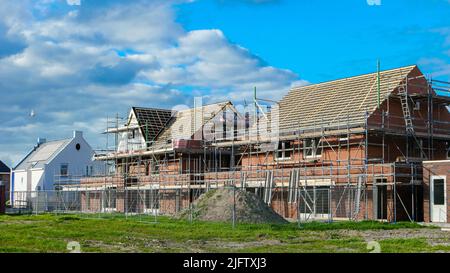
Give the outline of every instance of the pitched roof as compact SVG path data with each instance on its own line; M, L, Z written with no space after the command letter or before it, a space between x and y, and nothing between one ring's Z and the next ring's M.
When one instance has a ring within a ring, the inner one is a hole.
M161 145L165 144L167 140L178 139L189 139L196 133L194 128L198 128L203 126L210 120L216 116L222 109L228 105L231 105L231 102L228 101L206 105L200 107L183 110L177 112L174 117L167 125L164 130L157 138L157 145ZM201 115L201 120L194 118L199 115ZM200 122L200 124L193 124L196 122Z
M282 132L300 129L316 128L334 126L339 123L342 125L346 124L348 119L350 124L364 124L366 111L373 113L377 107L377 73L373 73L300 87L292 88L288 94L279 102L280 112L280 129ZM380 100L382 102L391 94L416 66L414 65L380 72Z
M41 144L37 147L24 158L14 169L17 170L21 170L30 168L42 168L46 164L50 162L66 145L70 143L72 139L65 139L63 140L51 141Z
M132 107L139 125L146 141L151 141L161 132L172 117L172 111L165 109L148 108L138 107Z
M0 160L0 173L8 173L10 172L10 168Z

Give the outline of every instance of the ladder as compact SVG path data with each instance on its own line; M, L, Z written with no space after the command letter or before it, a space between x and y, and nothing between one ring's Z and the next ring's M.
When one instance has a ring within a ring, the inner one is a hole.
M295 203L297 202L298 186L299 175L299 170L297 169L293 169L290 173L288 189L288 203Z
M408 103L408 96L406 87L403 84L399 86L398 93L400 95L401 105L404 117L406 129L406 131L412 134L414 134L414 129L413 125L410 111Z
M363 191L362 184L362 178L361 175L358 179L357 188L355 194L355 204L353 216L352 218L355 220L357 219L360 211L360 204L362 192Z
M401 105L404 118L407 135L412 137L420 149L421 154L424 158L428 158L426 154L423 150L422 146L420 142L417 138L415 132L413 124L410 109L409 107L408 100L407 83L403 84L401 84L398 89L398 93L400 97Z
M270 205L272 198L272 190L274 178L274 174L272 170L268 170L266 173L265 177L264 194L264 202Z

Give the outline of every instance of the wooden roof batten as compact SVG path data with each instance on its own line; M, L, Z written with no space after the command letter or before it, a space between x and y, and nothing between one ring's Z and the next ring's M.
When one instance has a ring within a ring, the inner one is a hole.
M365 123L366 113L371 114L377 109L377 73L372 73L363 75L300 87L294 87L280 102L280 129L283 131L297 131L307 127L325 128L334 127L336 122L344 125L346 123L364 125ZM396 88L417 66L414 65L380 72L380 97L383 102Z

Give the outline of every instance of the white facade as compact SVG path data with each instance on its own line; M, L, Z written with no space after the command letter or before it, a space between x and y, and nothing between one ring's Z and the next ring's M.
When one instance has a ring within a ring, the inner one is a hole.
M128 118L129 122L127 125L120 128L118 134L118 139L117 152L127 152L131 151L140 150L146 147L146 142L141 130L137 119L135 113L131 110Z
M69 139L47 142L41 141L35 147L12 171L10 188L12 192L31 191L41 191L55 190L55 186L59 183L76 184L81 176L91 176L102 171L103 164L97 161L93 161L94 151L82 136L82 132L74 130L73 137Z

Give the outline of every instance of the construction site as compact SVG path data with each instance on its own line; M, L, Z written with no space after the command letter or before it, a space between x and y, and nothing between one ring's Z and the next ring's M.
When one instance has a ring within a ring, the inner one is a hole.
M31 204L42 211L74 211L86 213L124 213L128 215L174 215L195 210L196 200L203 194L215 189L223 188L253 193L282 217L291 221L379 220L391 222L404 221L421 222L429 219L430 209L423 209L430 191L424 181L424 161L445 160L450 158L450 83L434 80L423 75L416 65L293 88L279 102L258 97L256 87L252 101L238 106L229 101L205 105L200 99L196 99L192 108L178 110L132 107L127 117L109 117L105 128L99 128L105 135L106 149L96 152L95 159L104 163L104 173L55 175L55 191L46 193L46 198L36 197L39 193L13 192L13 204ZM235 222L235 211L229 220Z

